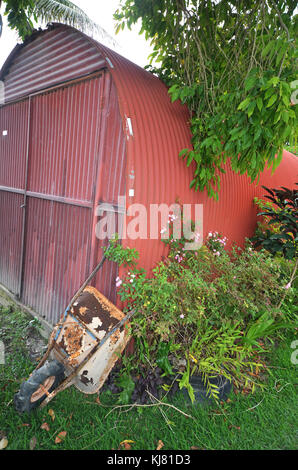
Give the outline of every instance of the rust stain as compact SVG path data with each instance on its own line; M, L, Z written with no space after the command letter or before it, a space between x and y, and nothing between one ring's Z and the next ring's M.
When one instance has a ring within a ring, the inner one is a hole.
M81 307L80 306L79 311L81 315L85 315L85 314L87 311L87 307Z
M87 286L73 305L72 310L73 315L81 321L87 327L101 338L105 336L105 334L115 327L120 320L124 317L124 314L119 310L107 299L92 286Z
M84 331L79 325L75 324L67 324L65 327L62 338L64 345L63 343L64 348L68 354L72 357L76 357L80 354L82 346L83 340Z
M86 286L85 291L93 294L96 298L104 310L107 310L112 317L120 321L124 316L123 312L120 310L102 294L95 288L91 286Z
M93 383L93 378L89 378L87 377L88 373L88 370L84 370L81 375L80 378L81 382L85 385L88 385L89 383L93 384L94 382Z
M113 345L117 343L119 341L120 337L120 333L119 328L115 333L111 335L110 341L111 345Z

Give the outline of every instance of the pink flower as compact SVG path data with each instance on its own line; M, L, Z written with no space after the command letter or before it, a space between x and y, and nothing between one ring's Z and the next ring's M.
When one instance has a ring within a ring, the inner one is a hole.
M181 314L180 317L182 320L184 318L184 314Z
M122 283L122 281L119 276L116 278L116 287L120 287Z
M291 286L291 282L290 282L285 286L284 287L285 289L289 289Z

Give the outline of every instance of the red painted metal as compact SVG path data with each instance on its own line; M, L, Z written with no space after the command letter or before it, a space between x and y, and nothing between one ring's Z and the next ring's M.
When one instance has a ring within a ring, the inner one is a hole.
M35 34L23 45L17 46L12 52L5 63L2 69L1 75L5 76L5 96L6 102L17 99L39 90L44 89L61 82L87 75L96 70L100 70L105 66L105 62L95 47L92 47L79 32L73 29L60 25L60 27L52 30L46 30Z
M178 201L184 204L203 204L204 228L204 237L211 231L218 231L228 237L230 247L233 242L243 245L245 238L251 236L256 228L257 210L253 203L253 197L265 195L261 185L272 187L284 185L292 187L298 179L298 158L285 150L282 162L272 176L270 170L265 170L261 176L259 184L251 183L246 175L235 175L226 164L226 173L222 178L219 202L209 199L206 192L195 192L188 187L193 177L193 166L187 168L184 161L177 157L181 149L191 147L191 141L188 110L178 102L171 103L166 86L162 83L158 79L106 47L98 46L102 54L108 58L108 66L117 87L121 116L125 127L127 117L130 117L134 136L130 136L126 127L127 140L126 144L127 152L126 188L127 204L136 203L144 204L148 209L151 203L159 204L164 203L170 205ZM125 240L123 244L136 248L140 254L140 265L149 271L167 252L165 245L159 240L138 240ZM134 197L128 197L130 187L134 189ZM134 171L135 179L130 181L130 173Z
M197 193L189 189L193 168L189 168L177 157L180 149L191 146L188 109L177 102L171 103L166 86L157 78L109 49L70 27L55 24L48 30L36 33L23 46L17 46L5 63L0 75L5 84L7 104L0 111L0 210L5 218L25 195L27 200L22 287L22 300L54 324L69 299L100 258L100 241L95 238L95 229L98 219L96 208L99 203L111 203L117 211L118 196L126 196L126 208L133 203L143 204L148 209L148 232L150 204L199 203L204 204L204 236L211 230L221 232L232 241L242 244L245 237L251 235L256 225L256 209L253 204L253 197L265 193L260 185L250 184L246 175L234 175L227 164L227 173L223 175L219 202L209 199L205 192ZM21 229L21 215L16 215L0 233L0 281L12 290L16 289L17 260L20 256L20 239L15 240L15 249L9 248L11 255L7 256L7 237ZM270 187L283 185L292 186L297 177L298 162L296 157L285 151L283 161L272 177L267 169L261 177L260 183ZM140 252L140 265L149 270L166 254L166 248L160 240L138 239L122 241L124 245L132 246ZM95 280L96 287L114 303L116 267L108 261ZM26 160L28 101L20 101L30 95L31 102L29 159L26 185ZM3 126L12 127L5 142L2 137ZM100 74L94 77L94 73L100 70Z
M19 284L19 269L21 253L22 237L22 210L20 207L23 201L23 195L0 190L0 283L7 287L13 294L18 294Z
M24 156L26 152L27 138L27 127L28 105L28 99L2 108L0 115L0 186L6 186L12 188L24 189L25 179L25 161ZM2 134L7 130L7 135Z

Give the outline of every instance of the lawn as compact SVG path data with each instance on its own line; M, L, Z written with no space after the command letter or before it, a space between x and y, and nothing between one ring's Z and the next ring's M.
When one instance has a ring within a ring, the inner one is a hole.
M285 449L297 449L297 402L296 398L297 376L297 365L291 364L291 343L295 339L294 334L290 333L269 349L267 356L267 371L265 381L266 388L250 394L232 392L227 402L212 406L192 405L180 391L172 400L163 399L163 404L154 403L150 406L127 406L119 407L116 396L107 392L96 395L84 395L72 387L61 393L46 407L31 414L20 415L14 410L13 397L18 390L23 379L27 377L34 368L38 358L32 352L32 336L37 341L36 325L32 318L19 311L0 307L0 338L5 344L5 365L0 365L0 443L5 436L8 442L6 449L34 449L38 450L67 449L79 450L83 449L106 450L131 448L131 450L155 450L158 446L163 450L188 450ZM62 431L59 441L56 439Z

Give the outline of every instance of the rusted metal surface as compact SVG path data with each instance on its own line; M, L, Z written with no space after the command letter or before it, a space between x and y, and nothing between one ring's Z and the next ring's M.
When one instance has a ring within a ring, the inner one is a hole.
M94 393L101 388L105 380L129 340L128 327L116 329L117 325L125 318L125 315L101 293L91 286L87 286L73 303L68 313L61 323L57 334L57 338L53 338L55 342L54 357L56 351L61 351L65 354L56 358L63 361L64 364L75 371L77 367L81 367L80 372L75 374L73 384L78 388L85 393ZM107 340L100 348L96 349L100 343L110 333L111 335ZM84 361L86 362L82 368Z
M74 367L78 365L86 356L92 347L94 347L97 343L96 338L92 337L84 327L69 314L65 320L65 321L58 337L56 341L57 346L65 352L66 356L65 363L70 366Z
M0 282L14 294L18 294L19 284L19 269L21 253L21 248L22 242L21 238L22 232L22 211L20 207L23 201L22 195L8 192L0 190Z
M95 335L100 340L124 317L123 313L117 308L92 286L88 286L74 303L71 309L71 313Z
M97 49L89 44L79 32L61 25L59 29L47 30L35 35L23 45L16 48L8 58L3 67L3 74L5 74L5 94L6 102L13 100L22 96L26 96L36 91L48 88L54 84L92 73L93 71L102 69L105 65L104 58L99 54Z
M16 189L23 190L25 183L25 157L27 145L28 106L28 99L8 106L0 107L1 110L0 115L0 186Z
M125 316L122 312L105 297L92 286L87 286L78 298L71 309L71 314L95 336L99 342L105 338L119 323ZM128 324L127 326L116 330L108 339L90 358L81 370L75 377L74 384L78 389L85 393L94 393L101 388L110 372L129 340L128 329ZM79 363L82 356L78 356Z
M102 386L110 372L129 340L129 319L133 312L126 316L104 296L92 286L86 286L62 317L53 332L48 350L38 367L49 357L64 363L67 377L61 385L47 400L51 399L55 394L71 385L75 385L80 391L90 394L97 392Z

